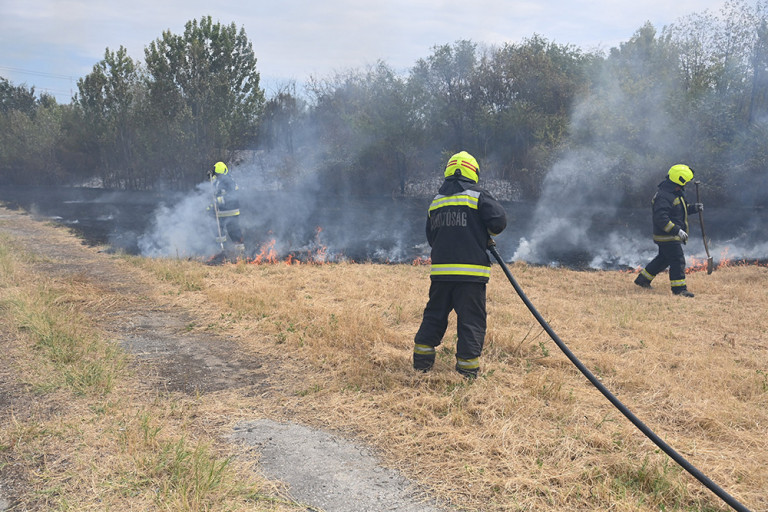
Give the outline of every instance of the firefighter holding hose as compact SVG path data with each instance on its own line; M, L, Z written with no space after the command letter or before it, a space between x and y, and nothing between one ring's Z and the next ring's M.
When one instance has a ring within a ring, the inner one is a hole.
M685 259L683 247L689 237L688 215L702 211L703 203L688 204L685 199L684 186L694 179L694 172L688 165L676 164L669 169L666 179L658 185L658 189L652 200L653 241L658 245L658 255L641 270L634 283L643 288L651 288L651 282L658 273L669 267L669 276L672 292L676 295L692 298L694 294L687 290L685 275Z
M213 169L208 173L213 185L213 192L215 204L211 205L208 209L214 212L220 230L224 230L233 244L238 257L244 257L245 249L242 232L239 223L240 212L238 194L238 186L230 174L227 165L220 161L215 163Z
M431 247L431 265L429 298L423 313L423 319L414 339L413 368L425 372L431 369L435 360L436 348L440 344L447 328L449 313L455 310L457 317L456 371L468 378L476 378L479 368L479 359L483 348L486 330L486 285L490 276L490 260L487 249L490 238L502 232L506 226L506 214L501 204L486 190L478 185L479 166L474 157L463 150L450 158L444 173L445 179L429 208L426 225L426 238Z

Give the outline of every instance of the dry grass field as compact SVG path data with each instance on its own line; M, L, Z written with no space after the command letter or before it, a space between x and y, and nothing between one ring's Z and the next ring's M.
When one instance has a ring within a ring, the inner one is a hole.
M239 263L210 266L198 261L156 260L102 254L147 283L145 300L169 302L190 312L189 332L229 337L257 360L275 385L267 396L241 388L194 396L146 391L130 364L131 358L103 335L111 304L89 283L82 281L51 282L39 268L37 256L21 250L12 237L0 238L0 327L3 333L0 377L6 393L35 397L27 410L3 415L0 433L0 476L12 469L22 476L27 492L18 498L31 510L43 503L55 510L307 510L281 496L280 485L255 476L225 439L235 422L256 417L293 421L338 432L374 447L386 462L460 511L722 511L730 508L649 441L586 380L542 330L496 264L488 290L488 334L479 379L468 383L454 371L455 324L450 326L433 371L422 375L411 370L412 341L428 294L428 265ZM740 264L688 275L693 300L672 296L665 273L656 278L652 291L632 285L633 273L613 271L585 272L514 264L509 268L535 306L578 358L639 418L686 459L752 511L768 511L768 267Z

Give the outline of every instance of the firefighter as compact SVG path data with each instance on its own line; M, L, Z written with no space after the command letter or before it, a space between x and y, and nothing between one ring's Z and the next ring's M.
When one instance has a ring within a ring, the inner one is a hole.
M243 236L239 223L239 217L240 213L238 195L238 187L235 181L229 173L227 165L220 161L215 163L213 170L208 172L214 187L214 200L216 203L215 208L213 205L209 206L209 210L213 210L217 216L217 221L221 223L221 227L226 233L233 244L237 253L240 257L244 256L245 249Z
M676 295L692 298L694 294L687 290L685 275L685 259L682 245L686 243L689 235L688 215L704 210L702 203L688 204L685 199L684 190L685 185L693 180L694 172L688 165L676 164L669 169L666 179L658 185L658 189L652 200L653 241L658 245L658 254L638 275L634 282L640 287L651 288L651 282L658 273L669 267L669 276L672 292Z
M486 331L486 285L490 276L490 259L486 250L491 236L501 233L506 227L506 214L500 203L486 190L478 185L479 166L474 157L463 150L449 159L444 175L445 179L429 208L426 225L426 236L431 249L431 265L429 298L423 313L423 319L414 339L413 368L425 372L431 369L435 360L436 347L440 345L446 329L450 312L455 310L457 318L456 370L466 378L477 377Z

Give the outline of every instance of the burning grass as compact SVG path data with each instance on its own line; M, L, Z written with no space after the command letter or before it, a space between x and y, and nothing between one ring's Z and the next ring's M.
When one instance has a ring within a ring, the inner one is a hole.
M111 510L166 508L182 510L299 510L293 505L248 498L277 494L267 481L254 480L238 462L238 449L221 442L236 422L261 416L299 422L344 433L375 446L386 462L461 510L486 511L638 510L727 510L720 500L665 456L595 390L548 338L495 265L488 290L489 329L479 379L467 383L454 371L455 321L451 323L433 371L422 376L410 368L413 335L418 327L429 287L428 266L338 263L305 265L235 263L211 267L196 261L127 259L152 284L146 296L172 301L186 308L193 319L188 328L232 337L248 352L264 358L274 388L261 397L239 388L195 397L140 394L132 376L116 366L110 389L100 386L80 397L67 386L42 391L41 408L58 414L31 414L3 428L0 451L27 454L38 494L61 508L98 509L106 499ZM513 264L511 270L532 301L568 346L637 416L700 470L753 511L768 510L768 451L764 448L768 426L768 269L760 265L721 266L712 275L696 271L687 277L695 299L672 297L666 275L657 276L652 290L639 289L625 271L581 272ZM36 274L19 259L0 254L3 293L23 286L19 276ZM69 282L60 294L84 310L97 306L97 292ZM12 344L13 365L20 365L32 341L22 337ZM211 475L210 479L188 482L189 473ZM14 322L6 305L4 331ZM72 311L72 323L83 324Z

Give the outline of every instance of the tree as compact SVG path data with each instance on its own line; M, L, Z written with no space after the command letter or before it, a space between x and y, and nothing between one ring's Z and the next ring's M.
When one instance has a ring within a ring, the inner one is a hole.
M583 97L574 110L568 143L570 147L595 151L611 167L599 170L604 177L601 183L618 192L627 192L648 187L649 183L641 182L647 174L643 170L669 167L669 159L689 161L695 149L689 144L689 131L673 113L678 112L680 102L685 101L677 51L668 34L658 37L655 28L648 22L626 42L611 50L608 57L600 68L601 72L588 96Z
M305 100L297 95L295 82L291 82L279 88L275 94L265 103L259 122L258 145L261 157L260 161L271 177L280 183L283 187L291 185L297 181L302 173L306 171L313 161L315 146L308 120L309 108Z
M51 96L43 94L38 100L34 92L34 88L13 85L4 78L0 78L0 178L4 184L37 185L61 183L65 178L63 171L56 158L56 152L61 136L61 121L62 109Z
M431 132L432 141L439 141L438 146L455 150L466 149L476 153L479 146L476 129L480 104L479 87L476 74L478 61L477 56L477 45L467 40L462 40L450 45L434 46L432 55L424 59L419 59L411 71L409 81L422 93L416 98L417 115L423 118L424 124Z
M138 119L137 97L141 97L141 84L137 65L127 54L126 49L122 46L115 52L106 49L104 59L95 65L91 73L78 81L78 93L74 101L82 116L82 121L85 128L83 146L97 154L102 184L107 187L141 189L147 188L153 184L153 175L146 173L144 167L140 163L145 148L137 147L140 129L145 128Z
M28 115L33 114L36 109L36 96L34 91L34 87L28 88L23 85L19 86L15 86L6 79L0 76L0 112L7 113L13 110L22 112Z
M715 88L717 81L715 42L717 27L717 19L712 13L693 13L669 27L665 28L664 32L670 35L672 43L678 48L680 70L685 88L690 98L697 98L707 94Z
M421 140L421 131L417 126L413 97L406 81L383 62L379 62L365 70L356 70L342 75L338 74L330 80L313 80L308 88L314 99L313 119L325 152L325 171L329 179L336 180L335 190L347 190L351 188L360 193L404 193L409 174L409 164Z
M415 118L413 104L414 97L405 80L381 61L367 72L363 86L367 96L358 118L357 126L360 131L367 136L367 149L368 159L361 163L363 168L376 168L375 177L380 183L374 187L378 190L387 190L386 183L396 183L399 194L404 194L406 183L409 177L409 163L414 156L422 139L422 133Z
M209 16L186 23L184 35L174 35L169 30L145 49L149 97L155 120L153 124L162 130L156 140L155 159L173 182L189 184L199 182L204 171L216 160L228 160L234 150L242 148L255 140L258 118L264 103L263 91L259 87L260 76L256 69L256 57L243 28L238 31L234 23L227 26L215 22Z
M590 73L601 57L591 54L584 54L575 47L551 43L537 34L519 44L506 44L484 55L479 66L483 116L481 126L487 146L485 152L495 161L499 176L511 179L517 183L527 195L536 195L544 172L551 163L551 156L567 135L571 112L575 99L587 91L591 82Z

